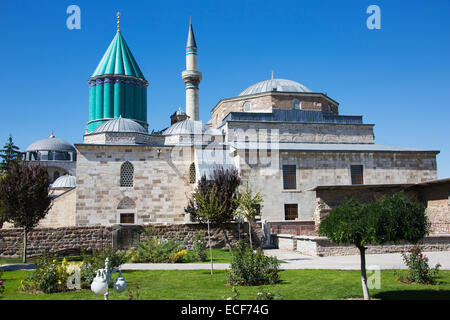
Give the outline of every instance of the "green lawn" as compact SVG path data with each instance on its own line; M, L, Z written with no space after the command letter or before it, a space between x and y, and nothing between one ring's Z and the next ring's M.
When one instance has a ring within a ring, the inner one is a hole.
M136 287L139 286L139 294L141 299L161 300L194 299L220 300L232 296L231 287L226 285L226 271L215 271L214 275L210 275L209 270L181 271L172 271L127 271L122 273L128 283L128 290L136 294ZM280 272L281 278L281 283L269 286L264 286L264 290L279 294L285 299L337 299L362 298L360 271L322 270L286 270ZM450 299L450 271L439 271L439 285L422 285L408 284L397 282L396 270L382 270L381 275L381 289L370 289L371 297L381 299ZM27 276L30 271L10 271L3 274L3 279L6 289L2 297L4 299L31 299L54 300L63 299L67 300L92 299L102 300L103 296L97 296L88 290L51 294L35 294L18 292L17 288L21 280ZM259 287L237 287L240 294L240 299L255 299ZM109 299L128 299L127 291L119 295L112 291Z
M7 264L22 264L22 258L0 258L0 265Z

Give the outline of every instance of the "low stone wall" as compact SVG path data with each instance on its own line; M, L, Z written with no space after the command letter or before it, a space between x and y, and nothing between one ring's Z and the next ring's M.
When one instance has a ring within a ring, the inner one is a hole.
M315 229L315 221L311 220L298 221L295 220L291 221L270 221L271 234L280 234L303 235L309 235L307 236L317 235Z
M111 227L75 227L53 228L37 228L28 233L27 242L27 255L32 256L47 252L51 253L67 251L75 249L83 248L87 250L97 249L101 249L111 245L112 241ZM0 229L0 256L5 257L20 256L23 249L23 229Z
M86 250L99 249L103 249L107 247L112 247L113 239L113 227L94 226L90 227L39 228L28 233L27 252L29 256L39 255L45 252L52 253L60 252L60 253L76 251L83 247ZM197 232L202 232L207 240L207 226L202 224L194 223L187 224L151 225L141 227L141 240L146 238L145 230L151 230L152 234L167 239L174 238L185 243L188 249L192 248L194 238ZM0 257L16 257L21 255L23 244L23 229L0 229ZM211 240L214 248L222 248L226 246L226 241L222 231L216 228L211 228ZM229 239L232 245L236 244L239 238L238 223L227 223L224 228ZM255 245L260 245L262 240L262 230L260 222L252 225L252 240ZM241 224L241 238L248 238L248 223Z
M354 245L345 245L339 246L334 243L325 237L313 236L295 236L287 234L279 234L277 235L272 235L279 249L295 251L304 254L316 256L354 255L359 254L359 250ZM423 251L450 251L450 234L432 234L423 239L419 244ZM391 253L407 251L412 249L415 245L407 243L402 244L371 245L367 247L366 254L372 254Z

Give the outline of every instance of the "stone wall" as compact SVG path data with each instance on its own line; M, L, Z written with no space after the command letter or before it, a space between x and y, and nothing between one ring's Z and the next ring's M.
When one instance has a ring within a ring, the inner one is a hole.
M325 237L313 236L297 236L282 234L274 235L274 243L281 249L295 251L304 254L316 256L356 255L360 254L359 251L354 245L344 245L338 246ZM430 235L425 238L418 244L422 249L424 251L446 251L450 250L450 234L443 234L441 235ZM391 253L409 251L417 245L406 243L400 244L373 245L367 246L366 254L372 254Z
M353 198L362 202L375 201L386 195L390 195L403 191L410 202L421 202L426 208L426 213L431 224L431 232L437 234L450 234L449 189L450 181L444 183L441 179L422 183L389 184L371 185L333 186L321 186L316 188L316 206L314 214L314 220L317 228L322 220L332 209L341 204L347 198Z
M332 152L279 152L279 158L264 160L269 166L263 165L263 160L252 165L248 160L248 152L239 150L236 155L240 174L244 184L248 183L254 190L262 193L264 201L262 211L262 219L271 220L285 220L284 211L284 204L298 204L298 220L314 220L316 207L316 193L310 190L317 186L330 185L347 185L351 184L350 166L354 164L362 164L364 168L364 184L384 184L388 178L391 183L414 183L435 179L437 175L435 158L435 154L405 153ZM296 189L288 190L283 189L282 165L296 165Z
M29 256L37 255L46 252L52 252L50 253L69 251L72 249L84 248L88 250L105 248L111 245L112 241L111 233L111 229L107 227L99 227L75 227L53 228L37 228L28 233L27 242L27 252ZM13 256L19 256L23 246L23 229L0 229L0 256L4 257Z
M297 142L320 143L374 143L373 124L346 124L324 123L304 123L300 122L296 123L259 122L240 122L234 121L228 123L225 127L227 135L226 140L231 142L236 141L244 141L248 137L248 141L261 142L269 140L279 142Z
M301 109L306 110L310 110L331 112L338 115L338 103L321 94L315 93L296 93L274 92L268 92L259 94L247 96L239 96L221 100L212 110L212 125L214 128L221 124L222 120L231 112L244 112L243 105L247 102L251 103L250 112L266 112L275 109L292 109L292 103L295 98L301 101Z
M185 223L184 209L194 185L189 183L189 167L192 162L192 152L190 147L176 148L176 154L173 147L127 146L99 146L77 145L78 150L77 173L76 225L112 225L120 222L119 217L120 213L130 213L135 214L135 223L139 224L156 223ZM128 160L134 167L133 187L120 187L120 175L121 165ZM131 199L130 203L135 203L128 207L119 209L119 204L125 199Z
M76 197L76 189L72 189L62 193L53 199L51 208L45 217L39 222L38 227L42 228L46 228L65 227L75 226L75 219Z
M113 240L112 227L96 226L91 227L42 228L38 228L28 234L28 255L31 256L41 254L45 252L53 253L58 252L62 253L66 252L77 251L81 248L88 250L97 249L103 249L112 246ZM202 224L194 223L187 224L155 225L143 226L143 230L151 230L151 234L168 239L174 238L185 243L188 249L192 248L194 238L197 232L203 233L207 241L207 226ZM23 246L23 229L0 229L0 257L10 257L19 256ZM211 229L213 247L218 248L222 248L226 246L226 242L223 233L217 228ZM238 240L238 227L237 223L229 223L224 226L228 237L233 246ZM256 223L252 225L252 237L253 243L257 245L261 244L263 239L262 232L261 223ZM241 238L248 238L248 224L241 224ZM146 239L145 232L141 232L141 240Z

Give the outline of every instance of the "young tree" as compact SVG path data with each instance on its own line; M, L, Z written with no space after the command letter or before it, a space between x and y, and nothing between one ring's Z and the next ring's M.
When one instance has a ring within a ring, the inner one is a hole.
M23 262L26 263L27 237L28 232L32 230L47 213L51 206L51 200L48 193L49 181L49 177L47 172L43 167L37 166L31 166L21 163L12 163L9 168L8 174L0 181L0 201L3 202L3 212L8 221L12 222L16 227L20 227L24 229L24 239Z
M211 243L210 225L210 221L218 215L223 214L225 208L225 204L221 202L217 194L217 186L213 186L213 187L204 193L200 192L194 193L193 197L198 207L198 209L196 213L199 219L206 221L208 228L208 239L210 249L211 269L211 274L213 274L213 253Z
M217 200L223 205L223 210L217 212L209 218L210 223L218 227L223 233L229 249L231 250L231 245L225 230L224 227L225 222L228 222L232 220L236 209L238 205L236 200L238 199L238 188L241 182L237 169L225 169L221 167L212 172L210 179L208 179L204 174L199 181L194 194L199 193L203 194L205 196L214 188ZM201 211L201 206L196 200L195 202L195 196L190 199L186 208L185 207L185 212L191 214L191 216L194 220L203 221L205 220L197 214Z
M257 215L259 215L262 205L263 200L262 195L258 192L254 194L252 189L250 187L246 187L240 194L238 202L238 206L236 211L237 215L247 219L249 226L249 234L250 246L252 249L252 238L251 225Z
M407 200L404 194L401 192L390 196L386 196L375 202L360 203L354 200L347 200L341 205L331 210L330 214L324 218L319 227L319 234L324 235L337 244L353 244L359 249L361 262L361 277L364 299L369 300L370 298L367 283L365 260L365 255L366 245L375 244L384 244L388 242L396 243L403 242L415 243L424 238L429 231L430 225L426 216L424 206L419 203L412 203Z
M11 163L16 163L20 160L20 156L19 147L17 147L14 143L11 135L10 135L7 142L4 146L3 149L0 149L0 156L1 160L0 165L0 175L5 174L9 169L9 167Z

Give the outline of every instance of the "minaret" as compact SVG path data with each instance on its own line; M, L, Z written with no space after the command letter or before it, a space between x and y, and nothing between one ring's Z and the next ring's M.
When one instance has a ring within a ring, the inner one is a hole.
M186 114L189 116L190 120L199 120L199 90L198 86L202 78L202 73L197 70L197 48L194 35L192 24L190 19L189 28L186 49L186 70L182 72L182 79L185 83L186 87Z

